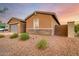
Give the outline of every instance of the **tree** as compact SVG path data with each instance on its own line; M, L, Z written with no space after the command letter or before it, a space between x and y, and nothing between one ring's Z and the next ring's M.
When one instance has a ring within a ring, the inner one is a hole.
M5 28L5 24L4 23L0 23L0 28Z
M0 7L0 13L5 13L8 9L9 8L5 8L1 9Z

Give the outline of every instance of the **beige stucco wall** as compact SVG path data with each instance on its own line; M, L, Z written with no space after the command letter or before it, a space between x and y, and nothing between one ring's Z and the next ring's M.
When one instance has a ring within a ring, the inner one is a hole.
M30 18L26 20L26 32L29 32L29 29L27 28L33 28L33 20L37 18L39 19L39 29L46 29L44 28L50 29L51 27L52 31L52 35L54 35L54 29L55 25L59 25L58 24L55 20L51 15L39 14L37 14L30 17Z
M24 31L23 30L22 23L24 23L20 21L15 19L11 19L9 23L8 22L9 26L9 32L11 32L11 26L12 24L16 24L18 28L18 32L16 33L20 33Z
M20 21L19 24L19 29L20 33L25 32L26 32L25 25L27 23L23 22Z
M20 24L18 23L20 22L14 19L11 19L8 24L9 24L9 32L11 32L11 25L16 24L17 24L18 30L18 34L20 32L19 27Z
M73 38L75 34L74 27L74 22L68 22L68 37L69 37Z
M28 19L26 21L27 24L26 25L27 27L25 28L33 28L33 20L37 18L39 19L39 26L40 24L39 28L49 28L53 27L53 25L57 24L57 23L54 19L54 17L53 19L51 15L39 14L35 14L37 15L34 15ZM52 22L52 25L51 24Z
M53 35L54 35L55 29L55 25L59 25L58 24L55 20L54 17L53 19L51 15L52 20L51 18L52 21L51 22L52 34Z

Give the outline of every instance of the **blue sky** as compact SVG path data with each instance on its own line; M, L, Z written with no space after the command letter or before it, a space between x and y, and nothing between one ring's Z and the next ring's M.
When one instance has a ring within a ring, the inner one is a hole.
M7 7L8 8L8 12L7 10L6 12L2 14L3 13L0 14L2 19L7 19L5 20L6 22L9 18L14 17L22 18L23 19L32 12L36 10L38 7L37 5L33 4L0 4L0 7L3 8Z
M32 3L25 3L27 4L21 3L15 3L17 4L13 3L8 3L10 4L6 3L7 4L3 3L5 4L1 3L0 5L0 9L5 8L5 7L9 9L4 13L0 13L0 20L4 21L2 22L7 22L11 17L15 17L20 18L24 20L28 15L35 11L42 11L55 12L57 16L59 21L63 24L67 22L68 21L77 20L78 22L79 18L79 4L63 4L65 3L61 4L54 4L56 3L52 4L54 3L48 3L50 4L46 3L48 4L44 3L40 4L42 3L34 3L36 4Z

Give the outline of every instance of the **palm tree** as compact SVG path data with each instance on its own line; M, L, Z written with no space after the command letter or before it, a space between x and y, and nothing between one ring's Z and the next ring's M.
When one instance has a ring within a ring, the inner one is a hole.
M1 9L0 7L0 13L4 13L9 9L7 8L3 8Z

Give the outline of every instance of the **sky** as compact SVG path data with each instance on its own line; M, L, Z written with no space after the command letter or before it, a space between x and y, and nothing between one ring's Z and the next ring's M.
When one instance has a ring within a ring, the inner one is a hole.
M15 17L23 19L23 20L29 15L35 11L43 11L52 12L56 13L56 15L58 19L58 21L62 24L66 24L67 22L74 21L79 21L79 4L75 3L74 4L72 3L0 3L0 10L2 10L3 8L7 8L9 9L4 12L5 13L0 13L0 19L2 22L6 22L7 23L11 17Z

